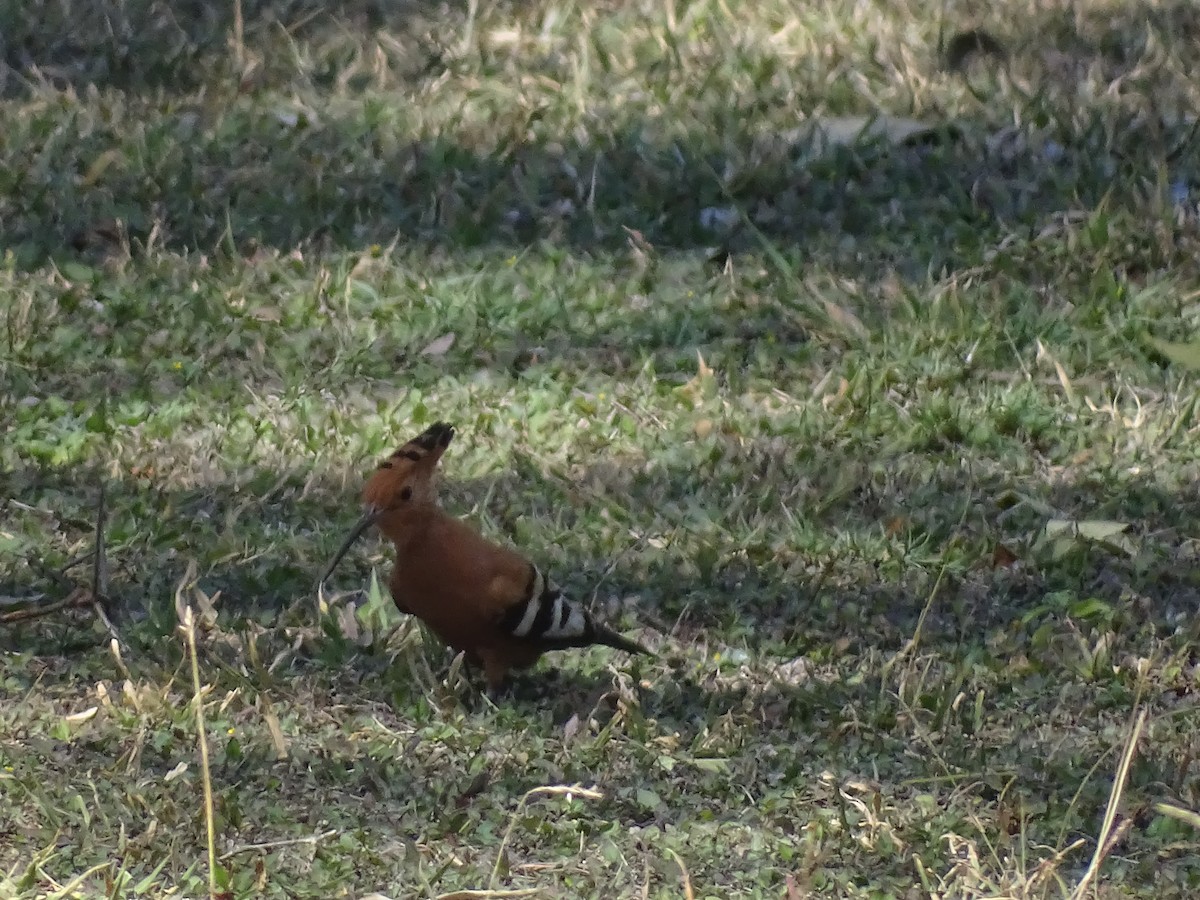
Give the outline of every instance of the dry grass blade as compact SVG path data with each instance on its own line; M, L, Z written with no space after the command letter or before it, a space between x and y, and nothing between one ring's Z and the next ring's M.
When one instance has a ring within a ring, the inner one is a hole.
M1071 895L1071 900L1082 900L1096 877L1105 856L1115 843L1113 827L1120 801L1140 736L1146 720L1146 710L1140 710L1131 729L1114 781L1093 856L1088 868ZM1123 829L1119 829L1118 834L1123 833Z
M690 874L686 865L682 858L675 850L668 848L668 852L674 859L680 870L684 890L685 900L694 900L694 892L690 878Z
M306 845L314 845L337 835L337 830L329 830L324 832L304 837L260 842L238 846L218 857L222 862L242 853L264 850L271 850L289 846Z
M603 798L603 793L577 784L572 786L558 785L540 786L529 790L522 797L512 815L501 842L497 850L495 860L491 874L488 890L493 890L498 876L506 848L510 841L516 826L518 818L530 799L535 796L542 795L554 795L579 796L587 799L596 800Z
M243 72L245 67L244 15L241 0L233 0L233 15L234 19L233 32L233 45L236 67L240 76Z
M208 861L208 880L210 897L216 898L218 894L216 880L218 860L216 853L214 803L212 789L210 765L203 710L203 695L195 636L195 615L190 605L184 605L181 624L191 665L194 710L201 764ZM176 593L177 604L184 588L181 584ZM192 571L190 566L186 579Z
M436 896L433 900L490 900L500 900L500 898L513 898L533 896L540 892L535 888L528 889L506 890L495 890L487 889L477 890L471 889L457 891Z

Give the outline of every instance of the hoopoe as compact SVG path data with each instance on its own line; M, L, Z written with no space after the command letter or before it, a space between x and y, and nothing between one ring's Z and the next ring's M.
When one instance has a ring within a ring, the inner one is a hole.
M647 649L596 621L580 604L567 598L541 570L516 552L487 540L471 527L440 509L435 485L436 465L453 438L454 427L440 421L398 449L382 462L363 488L365 512L319 579L322 585L354 542L373 524L395 545L396 560L388 584L397 609L420 619L446 644L467 654L468 661L483 668L489 693L497 694L509 670L530 667L546 651L601 644L633 653L651 654Z

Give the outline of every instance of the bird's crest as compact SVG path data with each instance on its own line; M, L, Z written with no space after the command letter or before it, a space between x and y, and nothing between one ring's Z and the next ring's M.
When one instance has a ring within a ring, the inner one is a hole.
M454 436L454 427L448 423L438 422L401 446L379 464L378 468L363 488L363 500L367 507L378 512L401 509L405 506L431 502L436 499L433 482L436 466Z

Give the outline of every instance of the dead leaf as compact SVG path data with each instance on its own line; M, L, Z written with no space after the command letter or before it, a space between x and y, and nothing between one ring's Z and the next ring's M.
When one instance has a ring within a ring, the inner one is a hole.
M339 630L346 639L353 643L361 643L360 639L361 635L355 609L350 605L338 606L335 612L335 616Z
M652 254L654 250L653 246L644 236L640 231L625 226L621 226L627 234L627 240L629 245L636 253L645 255Z
M839 377L838 389L833 393L824 395L821 399L822 407L826 410L846 396L850 388L850 382L844 377Z
M910 524L908 519L900 514L891 518L885 525L885 533L887 537L893 537L909 528Z
M868 333L867 328L857 316L847 308L828 300L824 300L824 309L829 320L860 337L865 337Z
M1147 335L1146 338L1157 351L1171 363L1193 370L1200 370L1200 342L1181 343L1166 341Z
M212 630L216 624L218 616L216 605L220 598L221 591L219 590L210 597L197 585L193 590L193 594L198 612L199 624L203 631Z
M1003 544L998 542L994 547L992 558L992 564L994 568L1007 568L1012 566L1019 562L1019 557Z
M1132 538L1124 533L1129 527L1129 523L1110 520L1080 520L1050 519L1046 524L1040 537L1039 543L1050 548L1054 558L1058 559L1075 547L1082 543L1095 543L1131 556L1136 555L1137 547Z
M81 724L89 720L95 716L99 708L94 706L85 710L65 716L65 721L72 725Z
M714 371L708 366L701 353L697 351L698 366L696 375L684 384L674 389L676 395L689 399L695 405L699 405L702 400L712 398L716 392L716 382Z
M255 890L260 893L264 890L267 883L267 871L265 861L261 855L255 858Z
M277 307L269 306L259 306L250 312L250 317L258 321L263 322L277 323L281 321L282 317L282 313Z
M801 684L809 680L810 676L810 666L808 660L804 657L797 657L789 661L780 664L775 668L774 676L778 681L793 686Z
M1129 523L1110 520L1074 520L1052 519L1045 525L1046 533L1051 536L1069 532L1073 532L1084 538L1100 541L1106 540L1122 533L1128 529Z
M283 760L288 757L288 745L278 718L269 702L263 698L262 713L276 753L276 759Z
M472 799L484 792L490 783L490 771L485 767L475 776L467 787L460 793L455 802L455 806L460 809L466 807Z
M449 332L435 339L420 351L420 355L424 356L439 357L445 355L452 347L456 340L456 336L454 332Z
M1019 820L1012 806L1008 803L1001 802L997 814L998 833L1003 837L1012 836L1019 828Z
M1094 456L1095 452L1093 448L1089 447L1085 447L1073 455L1069 461L1071 465L1081 465L1087 462Z
M1065 369L1057 359L1046 348L1039 339L1036 342L1036 360L1040 362L1041 360L1046 359L1052 364L1059 380L1068 399L1073 402L1075 401L1075 396L1072 384L1067 374Z
M569 720L565 724L563 728L563 738L564 744L569 744L574 737L578 732L580 728L580 720L578 714L573 714Z
M102 152L91 164L86 171L78 180L78 185L83 188L89 188L98 182L105 172L109 168L116 162L122 159L123 155L120 150L113 148Z
M836 148L847 147L871 141L881 141L895 145L918 142L935 134L940 126L909 118L882 114L874 116L837 116L817 117L786 133L783 138L792 145L807 145L809 156L820 156Z

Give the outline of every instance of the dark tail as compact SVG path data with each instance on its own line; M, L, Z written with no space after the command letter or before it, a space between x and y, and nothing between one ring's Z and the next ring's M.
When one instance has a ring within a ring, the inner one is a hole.
M653 652L636 642L624 636L601 624L593 622L593 642L599 644L625 651L632 654L641 654L653 656Z

